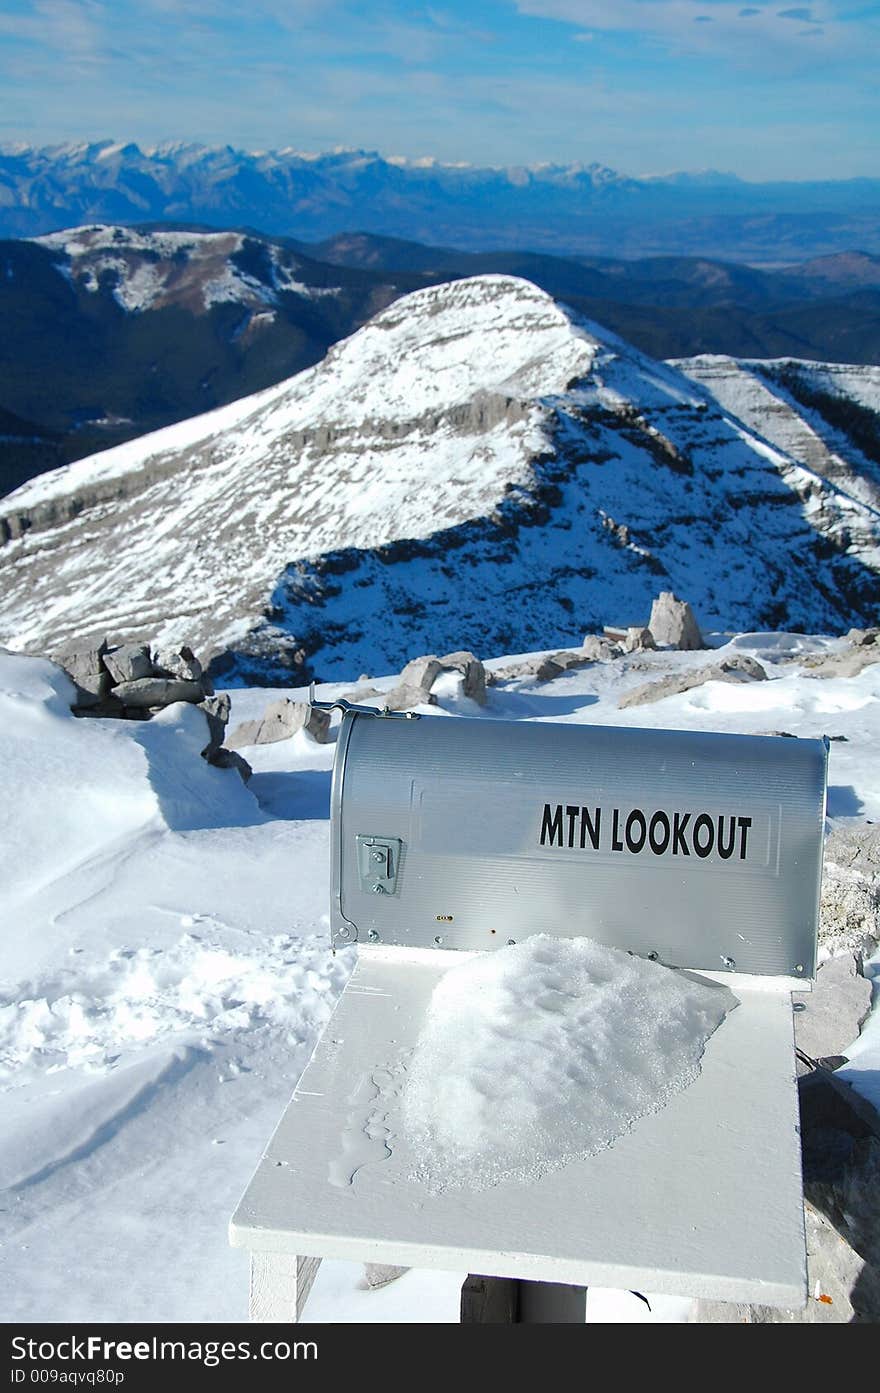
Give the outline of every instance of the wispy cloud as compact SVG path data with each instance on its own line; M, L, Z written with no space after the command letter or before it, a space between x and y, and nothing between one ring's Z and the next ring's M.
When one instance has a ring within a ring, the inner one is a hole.
M720 61L759 61L763 67L778 61L784 69L797 64L801 55L792 47L801 37L825 36L827 56L844 56L863 47L867 36L880 37L880 9L875 4L855 11L842 0L822 0L820 5L783 8L769 0L748 7L730 0L513 0L520 14L577 25L580 30L625 35L664 47L671 52L712 52ZM796 31L792 21L811 27ZM812 47L802 55L812 62Z

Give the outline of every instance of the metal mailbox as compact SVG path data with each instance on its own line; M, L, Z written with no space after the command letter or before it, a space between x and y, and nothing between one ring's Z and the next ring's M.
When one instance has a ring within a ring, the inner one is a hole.
M473 950L495 948L537 932L591 938L682 968L810 979L815 975L828 741L548 723L421 716L407 718L347 707L339 730L331 797L332 893L331 930L334 946L357 942Z

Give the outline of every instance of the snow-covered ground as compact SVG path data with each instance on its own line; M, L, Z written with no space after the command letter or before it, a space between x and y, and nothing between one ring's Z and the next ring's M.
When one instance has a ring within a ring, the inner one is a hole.
M177 705L149 723L77 720L68 713L69 684L59 670L43 660L0 653L0 1209L0 1308L7 1320L238 1320L246 1317L246 1257L227 1247L226 1225L354 962L350 952L331 955L328 936L328 806L333 744L317 745L307 736L244 751L256 770L249 785L199 759L205 724L195 709ZM810 652L836 649L841 641L776 633L713 638L717 648L753 655L766 667L770 682L708 684L653 704L618 710L621 693L665 671L705 665L706 653L642 654L569 672L550 683L509 682L490 689L488 707L476 708L446 678L436 715L832 736L828 810L830 824L880 819L880 663L851 678L813 678L797 661ZM461 1273L411 1272L384 1289L370 1292L355 1264L323 1264L305 1318L338 1321L457 1321ZM604 1321L687 1320L688 1302L652 1298L651 1311L633 1295L592 1290L588 1318ZM880 1104L880 1012L876 1011L850 1053L846 1076ZM233 723L259 715L278 689L233 691ZM352 685L319 689L322 699Z

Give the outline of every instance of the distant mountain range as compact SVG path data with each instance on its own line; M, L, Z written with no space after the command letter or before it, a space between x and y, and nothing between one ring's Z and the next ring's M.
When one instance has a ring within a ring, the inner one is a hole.
M417 653L470 647L479 652L518 652L573 644L605 623L645 623L655 593L672 588L689 599L707 628L838 631L875 620L880 596L880 368L702 357L671 365L654 360L521 278L485 275L424 288L395 301L306 371L253 396L34 479L0 504L0 644L31 651L55 651L73 638L112 636L192 643L229 682L271 682L392 672ZM140 298L164 295L167 283L154 262L155 277L136 275Z
M312 155L289 149L256 153L194 144L169 144L143 149L137 145L103 141L38 148L25 145L0 145L0 236L29 237L88 222L141 223L148 221L193 222L219 228L250 226L269 234L315 240L355 227L374 234L440 243L465 250L518 249L593 256L689 255L774 264L858 248L880 255L880 180L752 183L714 171L634 179L596 163L485 168L426 160L390 160L374 152L351 150Z
M698 258L570 259L522 252L467 253L364 234L343 234L315 245L243 231L213 232L169 225L96 225L26 241L0 243L0 497L36 474L267 387L320 360L331 346L401 295L422 286L487 272L522 276L656 358L687 357L706 352L753 358L781 357L871 363L880 362L880 257L850 252L771 272Z

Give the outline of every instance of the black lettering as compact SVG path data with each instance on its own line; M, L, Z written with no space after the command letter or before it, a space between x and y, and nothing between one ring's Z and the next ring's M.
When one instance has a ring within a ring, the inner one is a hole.
M707 858L713 850L715 837L715 829L713 821L710 815L703 813L696 818L693 829L693 843L695 851L700 858ZM700 835L701 831L707 831L708 839L705 844L701 844Z
M730 830L729 839L725 845L724 838L723 840L725 816L719 814L718 821L717 852L722 859L729 859L733 852L736 822L736 820L732 814L729 818Z
M640 853L644 846L647 834L646 820L644 815L639 809L632 810L627 819L625 833L627 847L630 852L634 854ZM635 835L632 834L632 827L637 824L640 831Z
M673 854L682 854L686 856L690 855L688 847L684 839L684 833L691 816L689 813L682 814L675 812L673 822Z
M578 806L570 805L565 807L568 820L568 846L572 849L575 845L575 827L579 816L580 810Z
M613 811L612 824L612 843L611 847L612 851L623 851L623 844L620 838L619 831L619 811L615 808Z
M586 845L586 838L589 834L590 841L594 850L599 850L601 818L601 808L595 808L595 819L591 818L589 808L582 806L581 813L580 836L580 846L583 850Z
M551 805L545 803L543 814L540 841L540 845L563 845L562 810L562 805L556 805L555 812L551 813Z
M654 854L659 855L666 851L670 838L670 825L668 815L662 811L658 811L653 814L650 823L648 836L651 849ZM654 831L660 825L663 830L663 837L662 842L658 841Z
M741 832L740 845L740 859L745 861L746 857L748 831L752 824L752 819L740 816L737 820Z

